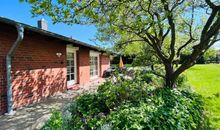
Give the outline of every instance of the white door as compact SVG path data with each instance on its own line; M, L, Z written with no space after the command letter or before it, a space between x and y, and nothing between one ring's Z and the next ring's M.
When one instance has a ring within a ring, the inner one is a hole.
M99 77L98 76L98 56L90 56L90 77L91 79Z
M76 53L74 52L67 52L67 86L70 86L76 83Z
M99 57L100 53L99 52L91 51L90 52L90 79L94 79L99 77L100 73L100 64Z

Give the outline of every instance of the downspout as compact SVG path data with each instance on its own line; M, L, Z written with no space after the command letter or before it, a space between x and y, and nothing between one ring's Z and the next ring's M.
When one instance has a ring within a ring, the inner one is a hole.
M7 109L8 115L13 115L14 113L12 107L13 103L12 98L12 82L11 71L11 67L12 57L13 57L16 50L20 44L23 39L24 35L24 29L19 23L17 26L16 24L17 32L17 37L16 41L15 41L7 54L6 59L6 67L7 83Z

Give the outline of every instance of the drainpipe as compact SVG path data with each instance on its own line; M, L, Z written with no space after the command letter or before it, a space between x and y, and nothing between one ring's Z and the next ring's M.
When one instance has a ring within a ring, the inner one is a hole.
M7 54L6 59L6 67L7 83L7 109L8 113L6 114L11 115L13 115L15 113L12 108L13 101L12 100L12 82L11 71L11 67L12 57L13 57L16 50L20 44L23 39L24 35L24 29L19 23L17 26L16 24L17 32L17 37L16 41L15 41Z

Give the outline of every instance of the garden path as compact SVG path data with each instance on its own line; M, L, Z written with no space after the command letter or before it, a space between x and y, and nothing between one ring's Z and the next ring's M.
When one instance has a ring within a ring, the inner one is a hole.
M98 85L104 82L104 79L99 79L94 81L89 84L83 86L79 86L80 90L68 90L62 93L58 93L38 103L36 103L17 109L15 114L10 116L11 115L4 115L0 116L0 130L36 130L40 129L49 118L51 115L51 111L54 110L61 110L76 97L84 93L97 91L96 90Z

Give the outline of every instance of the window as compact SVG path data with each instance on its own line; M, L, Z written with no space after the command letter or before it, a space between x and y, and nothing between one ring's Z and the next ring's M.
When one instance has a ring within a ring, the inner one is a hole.
M90 56L90 77L97 77L98 75L98 56Z
M75 80L75 68L74 57L74 53L68 52L67 53L67 81Z
M99 58L100 52L95 51L91 50L90 51L90 79L92 79L97 78L100 74L99 73L100 69L99 64L100 66L99 61L100 59Z
M70 86L76 83L77 81L77 64L76 60L77 62L76 51L79 49L76 47L71 46L73 45L67 45L66 52L66 58L67 58L66 60L67 64L66 69L67 67L67 86Z

